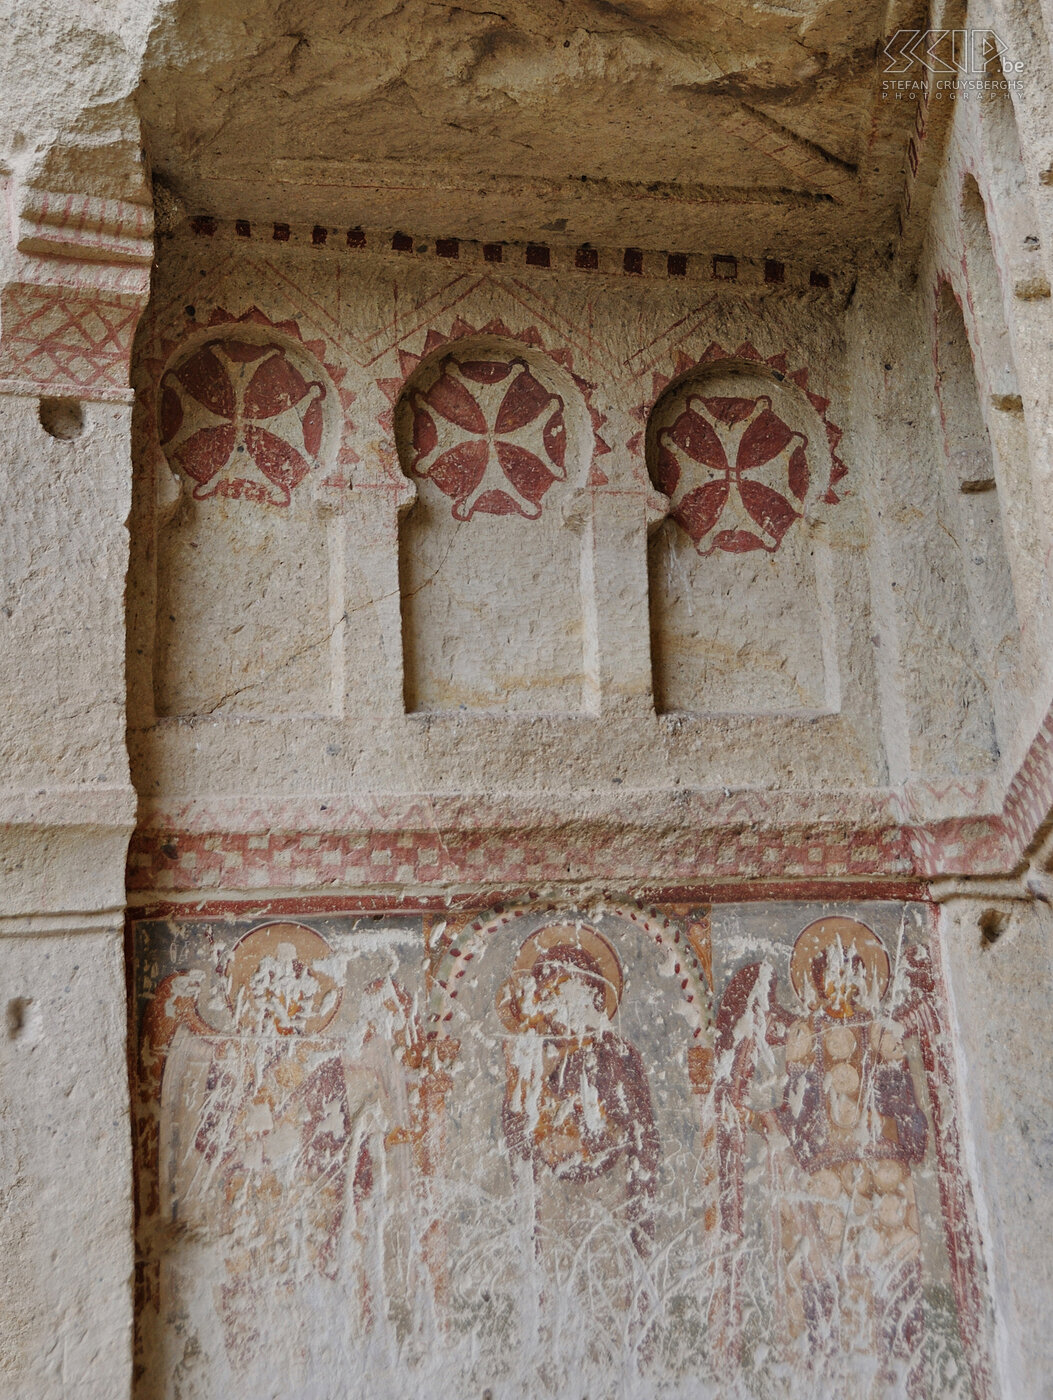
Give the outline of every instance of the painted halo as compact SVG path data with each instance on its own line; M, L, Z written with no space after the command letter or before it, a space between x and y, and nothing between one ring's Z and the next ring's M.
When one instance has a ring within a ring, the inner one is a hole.
M856 951L865 969L868 985L873 986L878 1002L885 996L891 977L891 966L889 957L883 943L871 929L857 920L843 916L832 916L819 919L805 927L795 942L790 965L790 977L794 990L804 1005L809 1005L810 971L814 959L839 941L846 950L851 947Z
M290 922L263 924L244 935L232 949L226 969L229 1002L232 1012L236 1012L241 992L251 995L250 982L262 959L276 955L281 945L292 945L297 960L311 966L312 974L319 985L312 1002L317 1009L304 1021L303 1034L317 1034L334 1018L342 996L342 989L334 978L316 965L332 956L332 949L321 935L306 925Z
M529 972L542 954L553 948L564 946L580 949L589 955L598 965L604 980L605 1011L608 1018L612 1019L619 1005L623 988L623 974L617 955L607 938L589 926L570 923L559 923L544 926L533 933L523 944L516 959L514 969L516 973Z

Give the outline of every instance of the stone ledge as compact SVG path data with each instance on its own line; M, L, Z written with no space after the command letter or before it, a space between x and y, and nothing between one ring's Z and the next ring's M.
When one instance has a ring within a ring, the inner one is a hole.
M957 876L1012 877L1041 837L1053 805L1053 709L1046 714L1019 768L1002 792L991 783L913 782L904 789L804 792L765 789L609 788L560 792L377 792L289 797L210 796L202 799L143 804L130 856L129 889L169 892L185 889L308 889L486 880L493 886L583 878L671 885L716 879L813 880L876 878L935 880Z
M90 914L79 911L49 914L0 915L0 938L37 938L108 934L118 938L123 935L125 911L124 906L116 906L108 910L100 910Z
M92 802L87 794L69 794L65 799L58 793L24 795L19 803L14 793L0 799L0 934L71 932L95 932L109 928L125 902L124 877L127 844L132 829L134 809L130 789L109 794L110 800Z
M53 397L70 397L85 402L115 403L131 405L134 401L134 390L108 387L97 385L89 388L73 383L64 386L61 382L46 385L33 380L9 379L0 379L0 395L30 398Z
M150 267L153 259L153 209L151 204L86 195L73 195L26 187L19 189L20 205L15 216L15 241L19 252L85 261Z

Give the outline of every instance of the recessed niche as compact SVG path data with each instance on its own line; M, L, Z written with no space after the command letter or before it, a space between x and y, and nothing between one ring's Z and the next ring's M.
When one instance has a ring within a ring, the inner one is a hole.
M653 485L669 499L668 515L653 532L649 547L650 623L655 704L659 712L814 713L831 709L837 680L828 671L833 616L827 548L812 526L819 507L829 490L834 463L826 423L805 393L778 373L750 362L724 360L694 371L671 384L652 411L647 434L647 462Z
M78 399L64 397L55 397L39 399L39 420L45 432L53 438L63 441L71 441L81 436L85 429L87 422L84 406Z
M231 323L194 336L175 353L159 384L156 421L159 445L167 464L159 493L157 631L155 702L158 715L230 713L326 713L332 704L327 525L317 509L309 480L334 453L339 434L335 388L321 364L300 339L261 321Z
M417 499L399 524L405 703L408 712L475 710L562 712L582 709L584 678L584 613L581 576L582 534L570 505L587 476L592 444L591 422L584 399L572 377L545 353L510 339L479 337L447 347L421 363L407 383L396 410L396 436L402 469L417 487Z

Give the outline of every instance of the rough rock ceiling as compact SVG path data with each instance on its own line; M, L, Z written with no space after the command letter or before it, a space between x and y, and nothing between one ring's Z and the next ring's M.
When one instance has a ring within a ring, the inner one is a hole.
M688 250L725 247L751 255L791 250L818 256L889 234L897 201L911 104L880 101L881 40L895 26L880 0L619 0L344 0L340 2L249 0L237 7L192 0L165 7L149 44L140 99L150 160L193 214L403 228L417 235L594 243Z

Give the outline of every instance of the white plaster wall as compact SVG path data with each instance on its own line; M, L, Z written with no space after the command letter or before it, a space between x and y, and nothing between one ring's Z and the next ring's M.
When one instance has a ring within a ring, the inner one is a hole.
M129 496L129 405L120 388L121 332L107 340L107 314L134 319L141 298L144 231L149 257L149 202L132 94L153 7L72 2L0 7L0 181L4 186L0 244L0 913L0 1228L2 1232L0 1392L7 1400L112 1400L130 1393L132 1316L131 1185L123 943L124 862L135 809L125 747L124 606ZM34 328L23 312L37 296L53 300ZM57 353L27 362L48 338ZM93 375L109 379L108 392L87 387Z
M130 504L130 483L125 456L131 409L124 404L76 402L83 426L69 439L55 438L41 424L41 395L0 393L0 432L3 444L0 483L0 524L4 565L0 614L7 662L0 671L0 703L6 718L0 743L3 788L41 794L75 788L77 798L128 796L128 771L124 737L123 590L128 548L125 522Z

